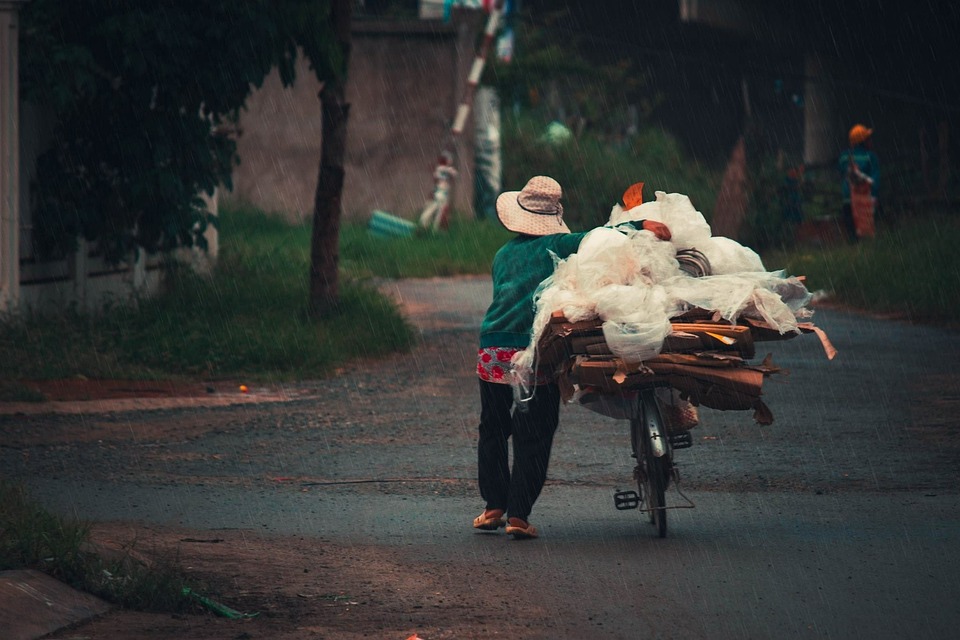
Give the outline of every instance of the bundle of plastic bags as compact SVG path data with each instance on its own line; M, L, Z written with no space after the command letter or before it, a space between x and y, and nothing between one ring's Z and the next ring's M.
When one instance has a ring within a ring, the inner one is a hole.
M529 347L516 355L512 364L521 378L527 378L536 366L536 347L553 313L560 310L569 322L601 318L604 337L611 352L626 362L640 362L658 355L671 328L670 319L696 307L713 312L715 318L735 323L741 315L762 320L782 334L799 331L797 322L813 314L805 307L813 297L800 280L781 271L768 272L756 252L726 237L713 236L707 221L684 194L656 192L656 200L625 210L618 205L613 207L608 225L590 231L582 240L577 253L557 262L554 274L542 283L535 296L536 313ZM675 254L685 249L696 249L710 261L711 275L695 278L681 270ZM621 225L638 220L662 221L671 231L671 241L659 241L653 233Z

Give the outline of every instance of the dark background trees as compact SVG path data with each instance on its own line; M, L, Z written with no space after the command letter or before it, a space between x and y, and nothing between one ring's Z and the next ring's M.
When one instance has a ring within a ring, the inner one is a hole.
M949 155L960 136L949 134L960 104L960 74L956 73L958 5L948 2L766 3L759 0L702 3L700 20L684 20L685 3L678 0L582 2L551 0L521 0L511 19L518 36L517 56L511 65L491 66L487 77L501 86L504 104L530 106L533 101L547 102L550 82L561 96L561 107L572 123L597 129L615 138L638 116L673 133L696 162L723 162L749 116L753 118L757 151L783 150L798 156L802 150L804 88L811 78L804 62L811 55L823 59L822 73L814 80L843 90L838 107L838 123L857 118L877 125L884 158L919 164L924 143ZM22 8L21 74L24 97L51 110L56 125L51 149L39 159L33 200L34 236L47 256L69 252L78 235L97 241L108 258L119 259L133 249L156 251L203 241L199 233L210 221L199 195L230 183L230 169L236 159L231 123L247 94L276 64L285 83L292 81L297 46L307 53L320 80L344 80L348 48L334 30L330 0L250 1L241 3L141 0L135 3L35 0ZM329 290L316 295L335 297L336 224L321 231L326 249L319 252ZM359 14L413 16L417 5L412 0L368 0ZM322 174L318 182L329 205L318 219L330 222L337 208ZM915 176L904 169L898 190L907 189ZM837 125L837 145L842 145L844 129Z
M802 101L805 81L813 80L839 92L839 115L845 121L857 113L863 120L885 118L879 111L897 110L901 128L910 128L909 139L916 140L915 123L903 121L904 112L922 112L934 118L960 110L960 41L954 36L960 24L960 5L944 0L917 3L907 0L836 2L821 0L789 3L748 0L689 3L676 0L656 0L640 3L629 0L610 0L600 3L571 2L567 0L519 0L521 10L514 19L520 29L547 28L568 55L572 50L595 65L621 65L648 82L624 87L623 98L630 103L657 95L651 116L680 138L690 152L705 157L728 152L743 116L740 78L748 79L755 108L798 136L797 123L788 121L794 94ZM814 78L804 64L808 53L824 63Z
M110 260L119 260L134 250L159 251L203 242L201 232L211 221L199 194L212 192L219 185L230 185L231 168L237 160L231 124L253 86L258 86L275 65L284 83L292 83L298 47L304 51L321 81L340 73L342 56L329 21L329 3L323 0L247 0L238 3L227 0L141 0L129 2L35 0L24 6L21 18L21 85L24 99L48 111L54 124L51 147L38 159L36 180L32 186L34 237L43 256L59 256L73 249L78 235L95 242Z

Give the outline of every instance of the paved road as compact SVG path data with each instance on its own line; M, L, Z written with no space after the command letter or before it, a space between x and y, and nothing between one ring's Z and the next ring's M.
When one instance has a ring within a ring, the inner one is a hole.
M473 337L491 292L488 278L384 283L405 304L428 346L372 367L358 368L320 386L313 397L279 405L112 414L86 420L89 426L161 421L212 425L191 440L140 441L0 448L0 464L55 509L99 519L134 519L199 528L239 528L391 547L412 572L427 567L457 581L464 565L502 574L517 585L505 611L523 610L540 621L530 638L948 638L960 627L960 496L958 490L960 379L946 364L960 352L958 333L823 309L814 317L841 353L830 363L812 335L770 345L776 362L791 373L767 382L765 397L777 420L771 427L755 426L748 413L703 411L693 448L679 452L684 490L697 508L671 511L669 538L660 541L637 513L613 510L612 490L629 487L631 463L625 425L577 407L565 407L548 484L532 518L544 534L540 540L517 544L500 535L474 535L467 524L481 506L475 493L473 440L478 406L472 374ZM0 418L1 434L76 426L73 416Z

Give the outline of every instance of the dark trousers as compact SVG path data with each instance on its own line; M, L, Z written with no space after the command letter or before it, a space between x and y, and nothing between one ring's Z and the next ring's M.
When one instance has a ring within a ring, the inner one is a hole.
M481 410L478 447L478 476L480 493L488 509L504 509L509 516L527 520L532 508L544 485L554 436L559 420L560 391L556 384L537 386L533 398L529 401L527 410L513 409L513 391L510 385L490 383L480 379ZM512 437L513 463L511 471L508 461L508 441Z

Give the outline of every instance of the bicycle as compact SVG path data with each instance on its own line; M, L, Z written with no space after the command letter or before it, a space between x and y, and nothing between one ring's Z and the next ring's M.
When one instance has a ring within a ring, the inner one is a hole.
M625 394L611 394L599 393L587 394L580 398L580 404L604 416L628 420L631 454L636 461L632 476L637 486L637 490L617 490L614 494L614 505L617 510L639 509L645 511L659 538L665 538L667 533L668 510L696 506L679 489L679 471L674 461L675 450L692 447L692 437L688 431L670 430L663 414L661 402L657 395L658 389L670 389L669 385L661 382L653 382ZM667 506L666 493L671 483L687 504Z
M631 455L637 461L632 476L637 485L637 490L617 491L614 495L614 503L617 510L640 509L646 512L659 537L664 538L667 533L667 510L673 508L691 508L696 505L679 490L679 471L674 462L674 450L692 447L692 438L688 430L669 433L657 394L657 389L672 389L667 382L652 381L628 394L613 396L598 393L593 409L605 415L629 419ZM676 253L680 268L694 278L710 274L710 263L700 251L686 250ZM678 494L686 500L686 505L667 507L666 492L672 481ZM581 404L588 404L590 400L581 398Z
M773 414L760 397L764 378L782 371L772 363L771 353L759 363L748 362L755 356L754 342L787 340L803 333L815 333L819 338L829 360L837 354L824 332L809 322L797 323L795 331L783 332L771 323L755 317L741 316L735 324L717 319L712 311L693 307L670 320L672 329L655 356L629 362L613 354L604 332L603 321L598 318L569 322L561 312L554 312L537 346L542 365L556 368L563 398L606 416L629 421L631 452L637 463L632 474L638 490L615 491L614 504L618 510L639 509L647 513L660 538L667 536L667 510L696 507L679 488L680 475L674 460L675 451L693 446L689 428L696 424L693 407L702 406L717 410L753 410L754 421L764 425L773 423ZM680 268L693 277L709 275L712 269L704 254L694 249L676 253ZM672 485L686 504L667 505L666 492ZM802 286L796 278L789 286Z

